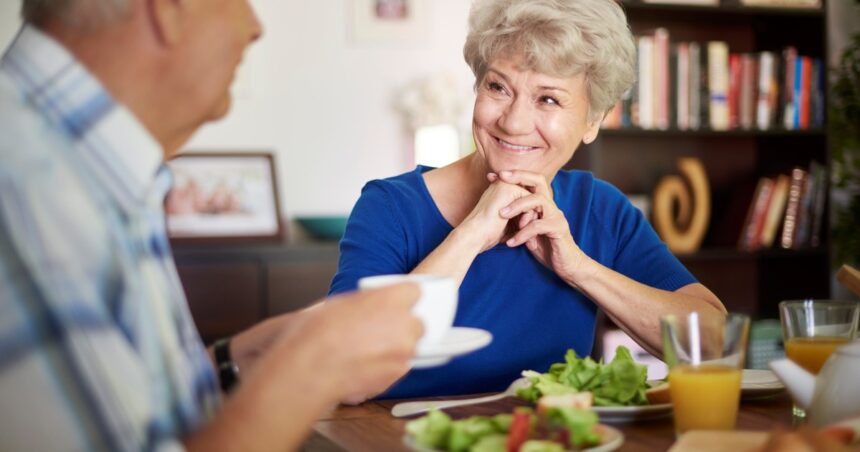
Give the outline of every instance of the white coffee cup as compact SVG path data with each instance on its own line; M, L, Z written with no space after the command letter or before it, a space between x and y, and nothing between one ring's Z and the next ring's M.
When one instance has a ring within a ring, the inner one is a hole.
M366 289L377 288L405 282L417 284L421 293L419 299L412 309L412 313L423 322L424 334L417 344L418 350L440 342L451 329L455 317L458 300L458 288L453 279L449 277L424 274L394 274L392 275L383 275L361 278L358 283L359 289Z

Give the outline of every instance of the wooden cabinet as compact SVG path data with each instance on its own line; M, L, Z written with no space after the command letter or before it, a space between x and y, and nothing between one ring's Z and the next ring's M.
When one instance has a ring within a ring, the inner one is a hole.
M780 300L812 297L821 298L829 296L828 214L825 206L821 246L811 249L792 250L772 249L749 252L737 250L737 243L752 193L760 177L789 173L793 167L809 168L811 162L829 165L826 129L786 130L782 128L715 131L705 128L693 131L670 128L666 130L644 130L636 128L603 129L595 142L578 150L568 167L586 169L629 194L650 194L662 176L677 173L676 162L679 157L696 157L704 163L711 187L712 207L710 224L700 252L678 256L697 277L720 297L730 310L749 313L756 317L776 317L776 305ZM634 34L647 34L660 26L668 30L671 42L690 41L723 41L728 43L730 52L752 52L771 51L778 55L786 46L794 46L800 54L827 60L825 9L757 8L744 7L736 0L722 0L719 6L661 5L625 0L623 4Z
M303 308L326 296L332 278L336 272L338 251L336 243L321 242L298 244L276 243L268 245L193 245L176 246L174 250L177 266L188 300L191 311L204 342L209 343L219 338L235 334L267 317Z

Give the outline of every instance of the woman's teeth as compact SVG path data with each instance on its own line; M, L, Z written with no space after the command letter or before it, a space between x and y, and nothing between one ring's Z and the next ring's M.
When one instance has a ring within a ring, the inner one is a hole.
M515 151L527 151L533 149L534 149L534 147L528 146L523 146L512 144L500 139L497 139L500 144L504 147Z

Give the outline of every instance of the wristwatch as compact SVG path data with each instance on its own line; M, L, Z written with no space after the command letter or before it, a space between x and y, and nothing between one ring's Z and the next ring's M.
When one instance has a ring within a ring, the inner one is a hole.
M221 390L225 393L229 393L239 381L239 369L236 363L232 360L230 352L230 337L220 339L214 343L213 348Z

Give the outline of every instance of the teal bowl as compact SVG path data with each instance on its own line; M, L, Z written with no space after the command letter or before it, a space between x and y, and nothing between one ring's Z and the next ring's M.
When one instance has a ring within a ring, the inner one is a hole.
M347 216L331 215L333 216L315 216L297 217L296 220L309 234L318 239L325 240L340 240L345 230L348 218Z

